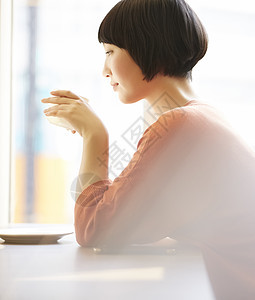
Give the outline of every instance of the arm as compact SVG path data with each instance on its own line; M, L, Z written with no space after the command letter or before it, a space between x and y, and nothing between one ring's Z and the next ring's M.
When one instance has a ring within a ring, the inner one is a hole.
M209 141L211 137L203 134L203 126L191 116L191 112L184 114L179 109L173 113L164 114L157 122L148 128L138 144L137 150L129 164L113 182L106 180L97 182L87 187L78 198L75 207L75 229L77 242L83 246L101 247L105 245L109 247L118 247L129 244L139 244L155 242L166 237L179 238L178 232L183 237L184 232L192 232L192 227L196 228L197 224L203 220L203 215L208 215L214 199L214 186L209 182L216 180L210 170L216 165L214 154L210 156L213 160L208 160L207 149L213 152L212 145Z
M94 133L87 138L83 138L83 149L82 158L77 185L77 194L79 194L90 185L100 180L108 179L108 159L105 154L109 146L108 135L104 130L100 131L102 132ZM100 164L99 159L102 161L104 160L106 162L104 164Z
M180 216L171 209L169 198L171 189L170 182L170 174L173 173L177 163L175 152L177 147L174 136L177 129L178 119L174 120L170 120L172 124L168 133L159 123L152 126L145 133L142 139L139 141L137 150L129 164L121 174L112 183L108 180L97 182L87 187L81 194L77 200L75 207L75 224L76 238L78 243L83 246L99 246L106 245L110 246L137 243L146 243L156 241L168 236L170 230L174 229L181 220ZM166 148L170 141L172 152ZM178 203L177 196L173 199Z
M106 129L101 121L94 112L90 106L87 99L78 96L69 91L60 90L52 92L51 91L52 97L46 98L41 101L44 103L58 104L45 110L46 116L53 116L63 118L67 120L72 125L74 129L73 133L79 132L83 139L83 151L81 164L77 184L77 195L88 186L99 180L103 180L108 178L108 159L105 154L108 149L108 134ZM103 159L102 155L104 158L105 164L100 164L100 159Z

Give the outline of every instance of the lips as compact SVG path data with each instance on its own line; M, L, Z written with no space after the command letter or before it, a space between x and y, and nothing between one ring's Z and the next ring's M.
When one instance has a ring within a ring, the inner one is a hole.
M118 87L119 83L111 83L111 87L112 86L114 91L116 91L117 87Z

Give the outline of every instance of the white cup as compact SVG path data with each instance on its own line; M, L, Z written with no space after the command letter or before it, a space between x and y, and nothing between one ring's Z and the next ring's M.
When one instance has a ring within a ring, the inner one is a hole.
M74 130L72 125L66 120L63 118L52 116L48 116L47 119L51 124L65 128L68 130ZM52 106L56 106L54 105L50 105L50 107Z

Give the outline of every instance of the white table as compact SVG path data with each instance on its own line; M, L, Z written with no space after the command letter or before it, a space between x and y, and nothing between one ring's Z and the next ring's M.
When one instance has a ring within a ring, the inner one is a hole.
M96 254L92 249L79 247L75 240L74 235L63 237L57 244L45 245L7 245L0 241L0 300L31 300L52 299L56 300L75 299L90 299L94 300L103 299L140 300L149 299L198 300L210 300L214 299L200 252L195 249L182 248L169 255L141 254Z

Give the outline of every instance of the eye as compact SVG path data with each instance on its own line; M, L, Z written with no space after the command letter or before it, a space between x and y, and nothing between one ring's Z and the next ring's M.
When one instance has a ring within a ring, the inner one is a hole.
M113 51L111 49L110 51L106 51L105 53L106 55L110 55Z

